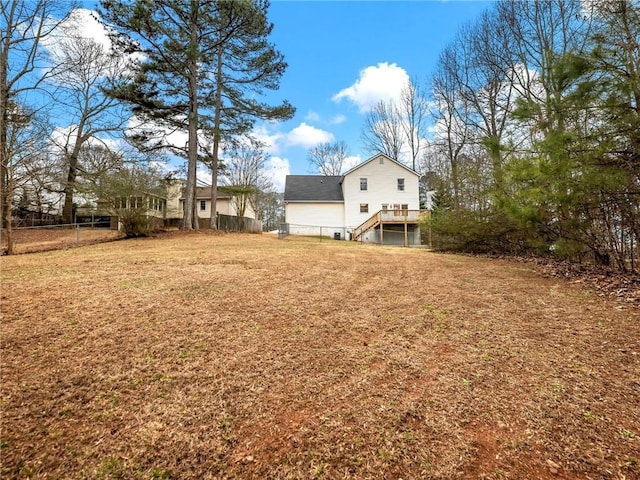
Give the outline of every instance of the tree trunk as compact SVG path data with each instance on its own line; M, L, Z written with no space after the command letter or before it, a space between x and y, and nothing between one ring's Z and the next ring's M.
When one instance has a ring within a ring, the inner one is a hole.
M222 64L223 48L221 44L217 51L216 80L216 93L214 109L215 109L214 117L213 138L212 165L211 164L212 174L211 207L210 228L217 229L216 220L217 198L217 173L219 160L218 156L220 139L220 132L222 100L221 92L222 86Z
M73 207L74 201L74 192L77 175L78 157L75 153L69 156L69 160L67 180L64 190L64 196L65 196L62 215L63 215L63 222L69 224L74 223Z
M191 0L191 35L188 56L189 54L189 67L188 78L189 100L188 137L188 148L187 179L185 195L183 225L183 229L189 230L198 229L198 218L196 208L196 179L198 148L197 133L198 111L197 83L198 79L198 59L196 53L198 49L197 36L197 22L198 1Z
M11 202L12 190L11 179L9 169L9 151L7 142L8 138L8 95L9 95L7 82L8 52L9 36L7 36L0 55L0 214L2 230L7 241L7 254L13 253L13 241L11 219L12 218L11 211L12 207Z
M14 242L12 226L12 193L14 188L12 172L7 168L5 168L7 177L6 180L6 185L3 178L2 193L5 194L5 187L7 193L5 198L2 199L7 203L2 207L4 208L2 221L7 224L3 229L7 245L6 254L11 256L14 252Z
M215 163L215 166L212 170L211 202L210 223L210 229L217 229L217 183L218 179L217 170L217 160L212 160L212 163Z

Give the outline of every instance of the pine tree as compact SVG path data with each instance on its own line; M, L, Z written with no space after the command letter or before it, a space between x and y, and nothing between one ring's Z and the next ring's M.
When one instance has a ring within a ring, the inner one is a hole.
M210 226L215 229L216 199L216 190L220 144L223 139L232 142L234 137L246 132L252 127L256 119L278 120L291 118L296 110L286 101L279 105L272 106L258 100L265 90L278 90L279 81L287 66L283 57L267 39L274 26L267 21L268 1L264 0L245 1L229 0L216 1L218 17L216 36L217 46L211 59L207 62L208 78L214 79L207 89L212 95L206 98L206 106L213 115L211 130L213 141L210 167L212 172L211 211Z
M196 188L196 170L200 151L207 148L204 141L199 144L198 137L213 136L213 150L210 156L214 179L211 196L215 196L218 150L221 139L227 135L244 133L250 129L254 118L289 118L294 110L288 103L272 108L248 94L262 93L264 88L275 89L286 66L281 56L266 39L272 28L266 19L268 1L150 0L101 0L101 13L106 22L116 28L118 33L114 37L124 53L138 53L132 68L136 76L127 86L109 92L115 97L133 104L135 114L150 127L137 133L135 140L146 148L170 148L187 157L187 175L183 229L198 228L195 196ZM163 132L186 131L189 136L186 148L166 144L166 135L158 134L158 126L164 128Z

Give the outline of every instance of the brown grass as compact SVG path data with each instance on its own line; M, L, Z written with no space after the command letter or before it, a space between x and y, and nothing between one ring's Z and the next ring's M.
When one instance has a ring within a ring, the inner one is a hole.
M102 228L92 228L84 227L79 229L74 227L66 226L56 226L37 228L20 228L14 229L12 233L14 244L14 254L21 254L55 250L99 243L114 240L122 236L118 231ZM3 231L0 247L3 251L7 248L7 238Z
M422 250L360 245L348 242L281 240L266 236L200 234L118 242L0 259L2 286L1 472L3 478L146 479L303 479L314 478L343 479L640 479L640 315L631 305L603 298L563 280L543 278L528 266L507 261L433 254Z

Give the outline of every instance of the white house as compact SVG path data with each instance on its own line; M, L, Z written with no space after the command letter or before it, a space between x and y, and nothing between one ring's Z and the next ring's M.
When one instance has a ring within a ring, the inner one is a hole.
M244 201L245 207L243 217L255 219L256 215L251 203L244 199L240 199L238 196L230 194L218 187L216 197L216 213L231 216L238 216L240 203ZM211 212L211 186L196 187L196 197L198 216L200 218L210 218ZM184 200L184 196L180 196L177 206L177 210L182 214Z
M284 199L285 205L285 218L290 234L315 235L328 235L334 238L349 239L386 244L416 245L420 243L419 224L420 216L418 174L414 171L384 154L378 154L356 166L341 176L291 175L286 178Z
M184 186L183 182L179 181L171 185L168 189L166 204L165 223L171 226L179 225L183 218L184 200ZM239 217L239 206L244 201L237 196L226 192L220 188L217 188L216 211L220 216L235 217ZM211 213L211 186L196 187L196 208L201 226L207 226ZM255 220L256 214L250 202L245 201L245 209L243 218Z

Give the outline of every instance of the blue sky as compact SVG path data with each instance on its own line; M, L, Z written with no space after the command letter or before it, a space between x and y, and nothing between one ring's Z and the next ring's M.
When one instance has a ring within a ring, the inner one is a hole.
M284 56L288 66L278 91L267 93L267 100L275 104L286 99L297 108L295 116L286 122L274 123L257 122L254 135L265 142L269 154L268 173L278 191L283 191L286 174L314 174L307 160L308 150L321 142L346 141L350 154L346 169L371 156L362 147L360 137L367 110L379 101L396 98L410 76L426 87L441 52L463 25L479 17L493 2L481 0L382 1L298 0L272 0L268 15L274 26L271 40ZM81 0L82 11L80 15L83 35L92 37L103 43L108 42L104 31L87 12L96 4L94 0ZM198 175L205 182L210 182L210 175L204 168Z
M387 100L398 94L404 78L411 77L426 85L441 51L453 38L462 25L477 18L492 2L475 0L421 1L300 1L272 0L268 17L275 25L271 39L284 56L289 66L281 82L281 89L270 97L275 101L287 98L297 109L295 117L289 121L264 127L258 131L269 143L276 184L287 170L291 174L307 174L312 172L306 158L308 150L314 142L343 140L348 144L352 161L365 160L369 156L362 147L360 138L367 107L381 99Z

